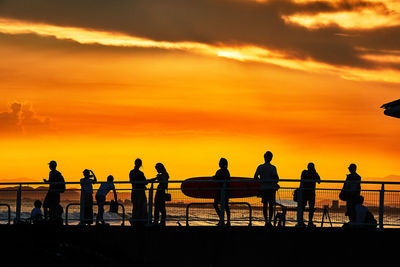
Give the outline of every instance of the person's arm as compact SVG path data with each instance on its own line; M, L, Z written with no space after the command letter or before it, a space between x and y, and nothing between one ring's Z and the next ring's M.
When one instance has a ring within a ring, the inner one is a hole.
M114 185L113 190L113 191L115 202L119 202L117 200L117 195L116 190Z
M257 180L259 180L259 168L258 166L254 175L254 179Z
M316 180L318 183L319 185L321 180L319 175L317 172L316 175Z
M93 176L93 183L96 183L97 181L97 179L93 171L91 169L90 171Z

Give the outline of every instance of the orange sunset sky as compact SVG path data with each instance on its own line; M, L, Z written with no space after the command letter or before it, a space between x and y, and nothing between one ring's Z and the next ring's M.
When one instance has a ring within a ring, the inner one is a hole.
M93 170L102 181L111 173L119 181L126 181L135 159L140 157L143 161L145 176L151 179L156 173L153 165L158 162L164 163L172 179L179 180L197 176L211 176L217 169L220 156L228 158L231 176L252 177L266 150L274 152L274 162L281 178L298 179L308 162L313 161L322 179L344 180L349 163L357 163L362 179L400 181L400 120L383 115L380 105L400 98L400 0L349 0L345 1L283 0L252 1L248 0L124 0L113 1L67 0L0 0L0 181L40 181L48 176L48 162L55 159L66 181L78 181L86 167Z

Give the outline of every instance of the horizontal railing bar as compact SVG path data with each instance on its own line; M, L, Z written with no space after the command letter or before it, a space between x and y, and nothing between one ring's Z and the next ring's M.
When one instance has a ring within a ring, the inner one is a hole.
M400 182L386 181L356 181L334 180L320 180L319 183L339 183L341 184L345 182L351 183L372 184L383 185L381 184L390 185L400 185ZM64 182L0 182L0 185L36 185L57 184L82 184L78 181L74 182L69 182ZM158 181L148 181L144 182L140 181L114 181L114 184L144 184L161 183ZM232 177L228 182L236 182L234 181L246 183L254 182L254 178L242 177ZM223 180L213 180L211 176L209 180L195 180L189 181L192 183L223 183L227 181ZM280 179L275 182L315 182L315 180L288 179ZM169 180L168 183L180 183L187 182L187 180ZM98 181L94 183L105 183L108 181ZM247 178L249 180L241 180L239 179ZM205 177L193 177L196 178L207 178ZM260 180L256 181L264 182ZM166 182L161 182L162 183Z

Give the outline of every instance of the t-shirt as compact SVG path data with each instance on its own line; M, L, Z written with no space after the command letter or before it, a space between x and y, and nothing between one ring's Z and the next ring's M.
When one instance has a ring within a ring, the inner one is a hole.
M112 182L108 182L104 183L101 183L101 184L98 190L97 191L96 195L102 196L106 196L109 192L110 190L114 190L115 188L114 183Z
M51 170L49 173L49 180L48 178L49 183L60 182L64 182L64 179L60 172L56 170ZM60 189L64 188L64 186L60 184L50 184L49 187L49 191L54 191L59 192L60 190Z
M265 163L260 165L259 165L254 176L256 178L254 179L258 179L262 182L261 185L261 190L265 190L276 189L276 186L278 182L279 178L276 167L273 165L269 163Z
M93 183L95 183L96 182L92 179L88 178L82 178L81 180L80 178L81 187L81 191L86 193L91 194L93 193Z
M320 177L316 171L303 170L302 174L301 175L301 186L302 188L311 189L315 189L316 185L316 182L320 181ZM303 180L311 180L313 181L308 181L306 182Z
M32 209L31 214L31 218L36 219L40 219L42 216L42 212L40 208L38 208L34 207L36 208Z
M130 181L131 182L146 182L146 179L143 172L138 169L134 169L132 170L131 171L129 175ZM146 183L132 183L132 189L145 189L146 187Z

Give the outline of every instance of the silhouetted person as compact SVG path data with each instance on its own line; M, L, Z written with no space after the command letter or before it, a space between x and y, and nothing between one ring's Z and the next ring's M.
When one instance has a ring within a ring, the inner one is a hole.
M309 214L308 227L314 227L316 226L312 223L315 210L315 194L316 182L320 183L320 177L316 171L314 163L308 163L307 170L303 170L301 177L300 188L303 190L299 190L299 194L301 194L300 199L302 203L298 202L301 207L300 220L300 226L304 226L303 217L303 212L308 202L309 208Z
M260 187L260 191L259 195L261 196L263 205L263 213L265 220L265 226L272 226L271 222L273 217L275 201L276 197L276 192L280 186L278 184L279 178L276 167L270 163L274 155L268 150L264 155L265 163L258 166L253 179L260 181L261 185Z
M132 207L132 216L131 225L142 225L146 222L147 216L147 198L145 193L146 187L147 182L143 172L139 170L142 165L142 160L139 158L135 160L135 165L134 169L130 171L129 177L132 184L132 191L131 195Z
M220 168L216 173L213 178L215 180L219 181L219 182L215 184L218 189L215 196L214 201L214 207L217 214L219 218L219 221L218 226L223 226L224 222L223 217L221 213L221 209L219 207L220 204L224 203L224 209L226 213L227 217L227 221L226 225L230 227L230 219L229 196L229 185L228 183L230 179L230 174L228 168L228 162L225 158L221 158L219 162L219 166ZM221 188L224 188L224 195L222 196Z
M115 202L117 202L117 195L113 181L114 181L114 177L110 174L107 178L107 182L106 183L102 183L97 191L95 196L98 207L98 212L96 218L96 225L100 224L100 223L105 225L108 224L104 222L104 217L103 219L104 211L104 206L106 201L106 197L108 193L112 190L114 195Z
M93 184L97 182L97 179L95 175L92 170L85 169L83 172L84 178L80 179L81 189L81 211L80 209L81 216L81 220L80 224L85 224L89 225L93 223Z
M351 226L366 228L376 228L377 224L377 222L372 214L368 209L367 207L363 205L364 201L364 197L360 195L356 198L355 203L356 203L354 208L355 214L355 218L354 222L351 223Z
M361 178L356 172L357 168L356 164L351 164L348 168L350 172L351 173L347 175L344 185L343 189L346 193L346 207L347 209L346 214L349 218L350 223L355 221L355 206L359 198L360 194L361 188L360 184Z
M49 188L48 192L45 197L43 204L44 214L45 220L49 220L52 221L60 219L56 217L58 208L60 204L60 193L63 193L65 190L64 178L60 172L56 170L57 165L56 161L51 161L49 164L50 171L48 180L44 179L42 180L46 183L49 183Z
M161 213L161 218L160 225L165 227L166 223L166 210L165 199L166 189L168 189L168 185L169 175L166 169L162 163L158 163L154 166L158 173L157 176L151 181L158 181L159 183L157 187L157 192L156 190L154 205L155 205L154 218L154 224L158 224L160 215Z
M42 204L43 203L39 200L36 200L34 203L34 208L32 209L30 218L33 224L43 221L43 215L41 210Z

